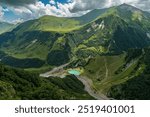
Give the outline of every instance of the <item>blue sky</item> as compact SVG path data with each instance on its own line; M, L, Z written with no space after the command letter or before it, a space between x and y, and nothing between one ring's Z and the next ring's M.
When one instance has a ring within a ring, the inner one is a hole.
M0 0L0 21L5 21L15 23L25 21L32 19L38 18L44 15L51 15L65 17L72 17L82 15L93 9L100 8L104 8L119 5L123 3L126 3L134 6L146 11L150 12L150 6L149 8L150 2L150 0Z
M0 15L0 20L9 21L7 22L20 21L18 20L22 21L28 19L28 17L26 19L22 13L21 15L21 12L25 14L25 16L27 16L25 11L23 11L25 12L21 11L22 8L27 7L29 7L27 6L31 4L21 4L19 7L19 5L15 5L15 3L16 2L8 4L4 3L1 5L0 6L1 7L0 12L1 12ZM34 0L37 1L33 3L33 6L34 4L36 8L36 4L37 6L38 7L37 3L38 5L38 3L42 6L38 6L41 7L43 6L41 5L44 5L43 8L42 8L43 10L45 6L45 10L47 9L46 7L49 6L50 8L50 5L54 7L54 6L56 7L52 9L57 9L55 10L59 9L58 6L58 4L56 3L63 4L61 5L69 3L68 2L68 0ZM56 4L51 4L50 1L54 1L55 3ZM33 8L29 8L29 10L35 12L34 10L31 9ZM48 14L47 13L43 13L43 15L47 15ZM56 14L50 14L50 12L48 15L54 15ZM38 16L42 16L42 14L41 14ZM29 19L32 19L32 15L31 17ZM36 16L33 17L33 18L34 19ZM1 4L1 0L0 0L0 2ZM11 1L16 1L14 0L13 0ZM27 9L25 8L26 11ZM30 3L32 4L32 2ZM60 14L59 12L58 14ZM17 1L16 3L17 4ZM20 12L19 10L20 9Z
M66 3L67 3L67 0L55 0L55 2ZM45 4L49 4L49 0L40 0Z

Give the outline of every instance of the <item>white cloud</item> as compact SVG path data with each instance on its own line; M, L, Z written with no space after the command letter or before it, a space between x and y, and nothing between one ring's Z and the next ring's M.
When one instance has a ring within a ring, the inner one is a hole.
M8 6L6 5L15 6L22 6L30 4L32 4L38 1L39 0L0 0L0 4L4 5Z
M27 20L34 19L40 17L44 15L56 15L60 14L57 12L59 12L57 8L54 6L49 4L45 5L45 4L39 1L40 2L33 3L35 4L30 4L25 6L17 7L9 7L11 10L12 12L13 10L14 14L18 15L21 19Z
M6 8L9 10L11 10L15 14L22 20L28 20L38 18L44 15L52 15L62 17L73 17L82 15L93 9L104 8L113 6L118 5L125 3L135 6L144 10L150 11L150 6L149 8L150 2L150 0L68 0L68 2L63 4L58 2L56 2L53 0L49 0L50 3L45 5L45 4L40 1L35 0L33 0L37 2L34 2L29 4L25 4L22 6L16 6L10 5ZM0 12L0 18L2 18L4 14L4 12L1 7Z
M72 5L74 5L70 8L71 12L83 11L88 10L99 8L103 6L104 6L105 2L105 0L73 0Z
M50 0L50 4L53 5L57 4L56 3L54 0Z
M18 24L19 24L23 22L24 20L20 18L19 18L9 23Z
M95 9L100 8L110 7L112 6L119 5L125 3L135 6L143 10L150 11L150 6L149 8L150 4L150 0L72 0L72 2L73 6L69 9L73 12L82 11Z
M18 6L16 7L10 6L9 9L14 12L14 14L18 15L20 18L21 19L26 20L24 21L28 20L38 18L44 15L52 15L60 17L68 17L81 15L87 12L88 11L84 12L86 11L82 12L72 13L70 12L70 8L74 6L73 5L72 3L67 3L63 4L58 2L54 4L57 4L57 8L56 5L48 4L45 5L45 4L40 1L39 1L37 2L36 3L22 6Z

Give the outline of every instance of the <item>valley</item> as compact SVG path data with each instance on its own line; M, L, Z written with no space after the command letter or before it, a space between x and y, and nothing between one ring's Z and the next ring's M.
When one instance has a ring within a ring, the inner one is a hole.
M49 78L53 77L55 78L59 77L60 78L65 78L67 75L72 74L80 81L82 82L84 86L84 90L87 92L93 97L98 100L104 100L108 99L106 100L110 99L105 96L106 95L101 94L94 89L93 88L93 82L88 78L79 74L75 73L69 73L69 70L65 70L64 67L65 67L70 64L68 62L67 64L60 66L51 70L51 71L41 74L40 73L40 77L44 77Z
M126 99L150 99L150 88L150 61L149 63L150 55L150 38L149 34L150 30L150 13L126 4L125 4L104 9L95 9L84 15L79 17L66 17L44 16L37 19L27 21L20 24L14 25L7 24L3 25L7 30L0 31L0 99L56 99L95 99L100 100L117 99L121 100Z

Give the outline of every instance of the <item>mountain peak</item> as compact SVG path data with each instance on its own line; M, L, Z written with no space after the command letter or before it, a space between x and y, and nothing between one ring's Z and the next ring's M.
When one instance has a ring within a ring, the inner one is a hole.
M120 5L119 4L118 8L123 10L134 11L142 11L134 6L124 3Z
M124 3L120 5L125 6L132 6L128 4L126 4L128 3Z

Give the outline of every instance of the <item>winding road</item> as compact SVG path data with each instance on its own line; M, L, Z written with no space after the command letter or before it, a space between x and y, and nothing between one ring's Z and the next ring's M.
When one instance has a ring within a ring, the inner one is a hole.
M109 78L108 77L108 71L107 62L106 58L104 58L105 64L106 73L105 74L105 79Z

